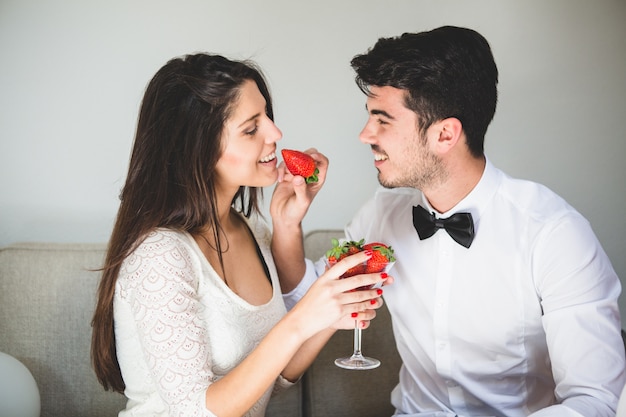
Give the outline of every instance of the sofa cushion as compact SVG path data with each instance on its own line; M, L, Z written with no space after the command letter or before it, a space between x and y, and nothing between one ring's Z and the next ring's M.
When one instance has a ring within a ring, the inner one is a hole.
M90 359L91 318L95 303L95 293L100 274L94 270L102 265L105 247L100 244L63 244L26 243L11 245L0 250L0 350L13 356L27 366L40 388L42 416L75 416L108 417L115 416L124 407L125 397L119 394L105 391L99 384L92 369Z

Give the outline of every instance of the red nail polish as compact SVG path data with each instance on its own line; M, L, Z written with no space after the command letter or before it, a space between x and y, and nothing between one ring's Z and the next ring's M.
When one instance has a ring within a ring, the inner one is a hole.
M378 302L374 299L371 299L370 302L371 305L374 305Z
M386 277L387 279L388 275L386 272L382 272L381 274L381 278L385 279Z
M378 290L377 288L377 293L378 295L382 295L383 291L383 290L379 288Z
M351 312L351 317L354 318L358 317L358 313L357 312L353 312L352 314Z
M373 250L366 250L364 251L366 255L371 256L373 255Z

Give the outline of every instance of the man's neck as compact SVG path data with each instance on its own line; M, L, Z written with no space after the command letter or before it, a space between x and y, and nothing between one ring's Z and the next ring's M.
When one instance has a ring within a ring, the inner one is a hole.
M447 167L448 174L445 181L430 188L422 190L431 206L440 213L445 213L454 207L472 191L481 179L486 165L486 159L483 155L482 157L464 160L460 163L450 164Z

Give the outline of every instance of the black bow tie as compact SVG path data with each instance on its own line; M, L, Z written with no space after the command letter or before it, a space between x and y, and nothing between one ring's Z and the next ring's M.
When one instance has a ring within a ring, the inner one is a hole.
M418 205L413 207L413 223L420 239L421 240L427 239L440 229L444 228L447 232L456 242L469 249L474 237L474 225L471 213L457 213L445 219L438 219L432 214L427 211L422 206Z

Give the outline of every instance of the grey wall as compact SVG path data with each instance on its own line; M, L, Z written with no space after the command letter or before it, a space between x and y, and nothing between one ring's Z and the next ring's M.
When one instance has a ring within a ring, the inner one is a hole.
M275 98L277 121L285 136L279 146L303 149L314 145L331 159L330 177L304 224L305 229L341 227L377 185L369 149L356 138L365 120L364 98L355 86L348 63L352 56L366 50L377 38L452 24L476 28L490 40L501 74L499 106L485 145L491 161L512 175L542 182L561 194L590 220L621 278L626 278L626 259L624 255L626 155L626 2L619 0L436 1L417 0L265 1L163 1L1 0L0 11L0 244L28 240L73 241L105 241L109 235L127 165L137 113L144 87L156 70L173 56L199 51L218 52L234 58L251 58L259 62L267 74ZM363 175L359 185L341 188L342 176Z

